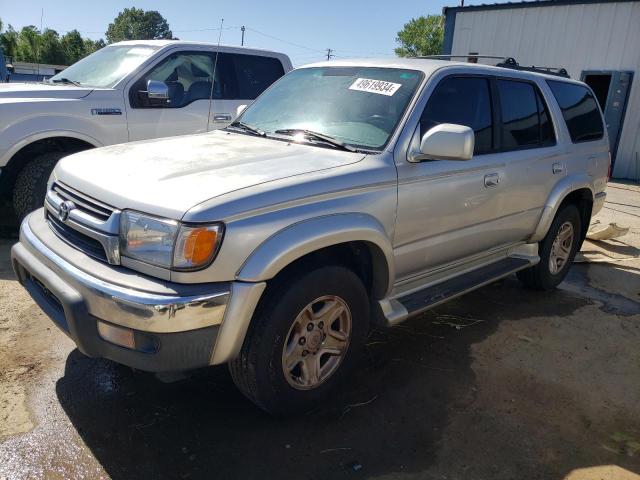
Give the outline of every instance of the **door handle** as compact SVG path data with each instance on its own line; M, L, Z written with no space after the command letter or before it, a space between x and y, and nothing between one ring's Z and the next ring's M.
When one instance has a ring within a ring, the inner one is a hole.
M553 174L559 174L563 172L564 172L564 166L560 163L554 163L552 167Z
M232 118L231 114L225 114L227 113L223 114L214 114L213 119L215 121L223 122L232 120Z
M498 173L493 173L489 174L484 175L484 184L486 188L498 186L500 180L499 175Z

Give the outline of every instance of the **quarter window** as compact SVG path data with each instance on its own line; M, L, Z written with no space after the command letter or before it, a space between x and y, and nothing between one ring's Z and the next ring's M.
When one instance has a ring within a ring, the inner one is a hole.
M493 149L493 127L490 88L488 79L479 77L448 77L441 81L432 94L421 117L421 135L425 133L434 126L443 123L449 123L467 126L474 130L475 137L474 155L486 153Z
M525 82L499 79L497 84L500 100L500 107L502 120L501 133L501 149L506 151L523 148L553 145L555 141L549 115L542 99L533 84Z
M569 131L571 138L574 143L601 139L604 134L604 129L600 112L598 109L596 101L590 91L585 86L559 81L547 81L562 111L563 116Z

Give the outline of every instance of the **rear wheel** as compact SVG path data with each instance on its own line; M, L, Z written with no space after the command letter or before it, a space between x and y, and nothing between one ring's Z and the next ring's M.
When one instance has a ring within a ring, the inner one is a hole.
M273 414L284 415L312 408L336 385L352 366L364 343L368 329L368 299L366 291L358 276L350 270L341 266L325 266L306 272L301 272L279 280L267 293L256 313L240 354L229 366L234 382L245 395L263 409Z
M69 152L50 152L36 156L31 159L18 174L14 187L13 196L13 206L15 214L20 222L31 212L43 206L45 199L48 179L56 164L61 158L69 154Z
M517 273L518 278L527 287L539 290L549 290L555 287L564 280L575 257L580 241L582 231L581 218L578 210L575 205L570 204L563 207L558 213L544 239L540 242L539 247L540 262L535 266Z

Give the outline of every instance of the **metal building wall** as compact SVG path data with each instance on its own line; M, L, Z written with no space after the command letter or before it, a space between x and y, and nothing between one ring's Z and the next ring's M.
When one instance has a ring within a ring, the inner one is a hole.
M514 57L521 65L556 66L565 66L572 78L580 79L581 71L604 69L633 71L634 75L615 164L614 177L640 179L640 2L621 2L617 3L596 3L520 8L477 10L464 11L460 9L456 12L451 54L460 55L476 52L482 54Z

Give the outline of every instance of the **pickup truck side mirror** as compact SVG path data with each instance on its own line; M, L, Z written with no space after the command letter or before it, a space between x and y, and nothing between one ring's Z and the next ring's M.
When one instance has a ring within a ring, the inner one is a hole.
M156 80L147 80L147 97L150 104L155 104L155 105L167 103L169 99L169 88L164 82Z
M236 116L239 116L247 107L247 105L245 104L238 106L236 112Z
M433 127L425 133L421 140L419 152L414 153L409 156L409 161L415 163L427 160L458 160L463 161L470 160L473 155L475 138L473 130L469 127L455 124L448 124L444 123Z

